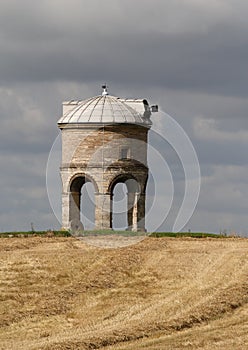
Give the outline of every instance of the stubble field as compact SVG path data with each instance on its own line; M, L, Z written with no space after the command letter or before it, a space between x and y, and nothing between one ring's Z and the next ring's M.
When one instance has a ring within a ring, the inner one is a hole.
M174 238L147 238L137 244L128 247L109 249L94 247L74 238L69 237L31 237L27 238L0 238L0 350L76 350L91 349L120 350L143 349L153 350L166 349L243 350L248 349L248 239Z

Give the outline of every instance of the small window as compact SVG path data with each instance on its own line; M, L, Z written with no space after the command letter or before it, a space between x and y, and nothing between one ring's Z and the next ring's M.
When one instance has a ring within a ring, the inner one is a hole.
M120 158L122 159L126 159L130 158L130 149L126 147L124 148L122 148L120 154Z

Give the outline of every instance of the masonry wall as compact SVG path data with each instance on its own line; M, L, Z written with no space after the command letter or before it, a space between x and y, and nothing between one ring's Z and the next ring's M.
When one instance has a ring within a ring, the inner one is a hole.
M116 125L97 128L88 125L83 128L69 126L62 129L62 154L61 175L63 187L63 206L62 210L63 224L65 228L69 227L72 220L72 215L70 209L71 198L70 197L70 186L73 180L79 176L84 176L94 184L96 196L96 223L99 228L108 228L111 226L110 222L111 190L114 185L115 181L123 181L124 179L135 178L139 185L138 193L145 193L145 188L148 174L147 163L147 138L148 128L137 125ZM137 215L145 212L145 200L142 200L142 207ZM125 159L121 159L123 149L128 149L127 156ZM109 211L102 208L103 204L109 207ZM76 205L73 212L77 212ZM78 214L76 215L78 220Z
M75 164L87 164L94 161L101 162L104 156L105 162L111 162L120 159L120 154L121 148L126 147L130 148L130 158L135 159L146 165L147 163L147 152L143 152L146 150L147 136L148 129L147 128L135 125L120 125L116 126L109 126L102 128L87 128L89 127L73 129L67 127L62 130L62 165Z

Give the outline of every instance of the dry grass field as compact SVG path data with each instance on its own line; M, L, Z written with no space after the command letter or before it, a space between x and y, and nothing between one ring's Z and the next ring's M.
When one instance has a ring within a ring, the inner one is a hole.
M248 349L248 239L239 239L147 238L133 246L111 249L106 249L90 246L74 238L56 237L32 237L28 238L0 238L0 350L79 350L83 349L128 350L146 349L151 350L167 349L242 350Z

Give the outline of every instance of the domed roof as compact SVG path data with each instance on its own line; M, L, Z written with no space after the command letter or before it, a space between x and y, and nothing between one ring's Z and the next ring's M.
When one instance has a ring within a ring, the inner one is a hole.
M104 124L117 124L115 123L139 124L148 126L151 125L149 108L147 103L148 110L143 106L145 105L144 100L124 100L117 97L108 95L108 94L105 88L102 95L81 101L72 101L65 103L66 107L63 116L59 119L58 124L66 124L70 123L83 124L89 123ZM131 106L136 106L142 103L143 109L138 106L140 108L134 108Z

